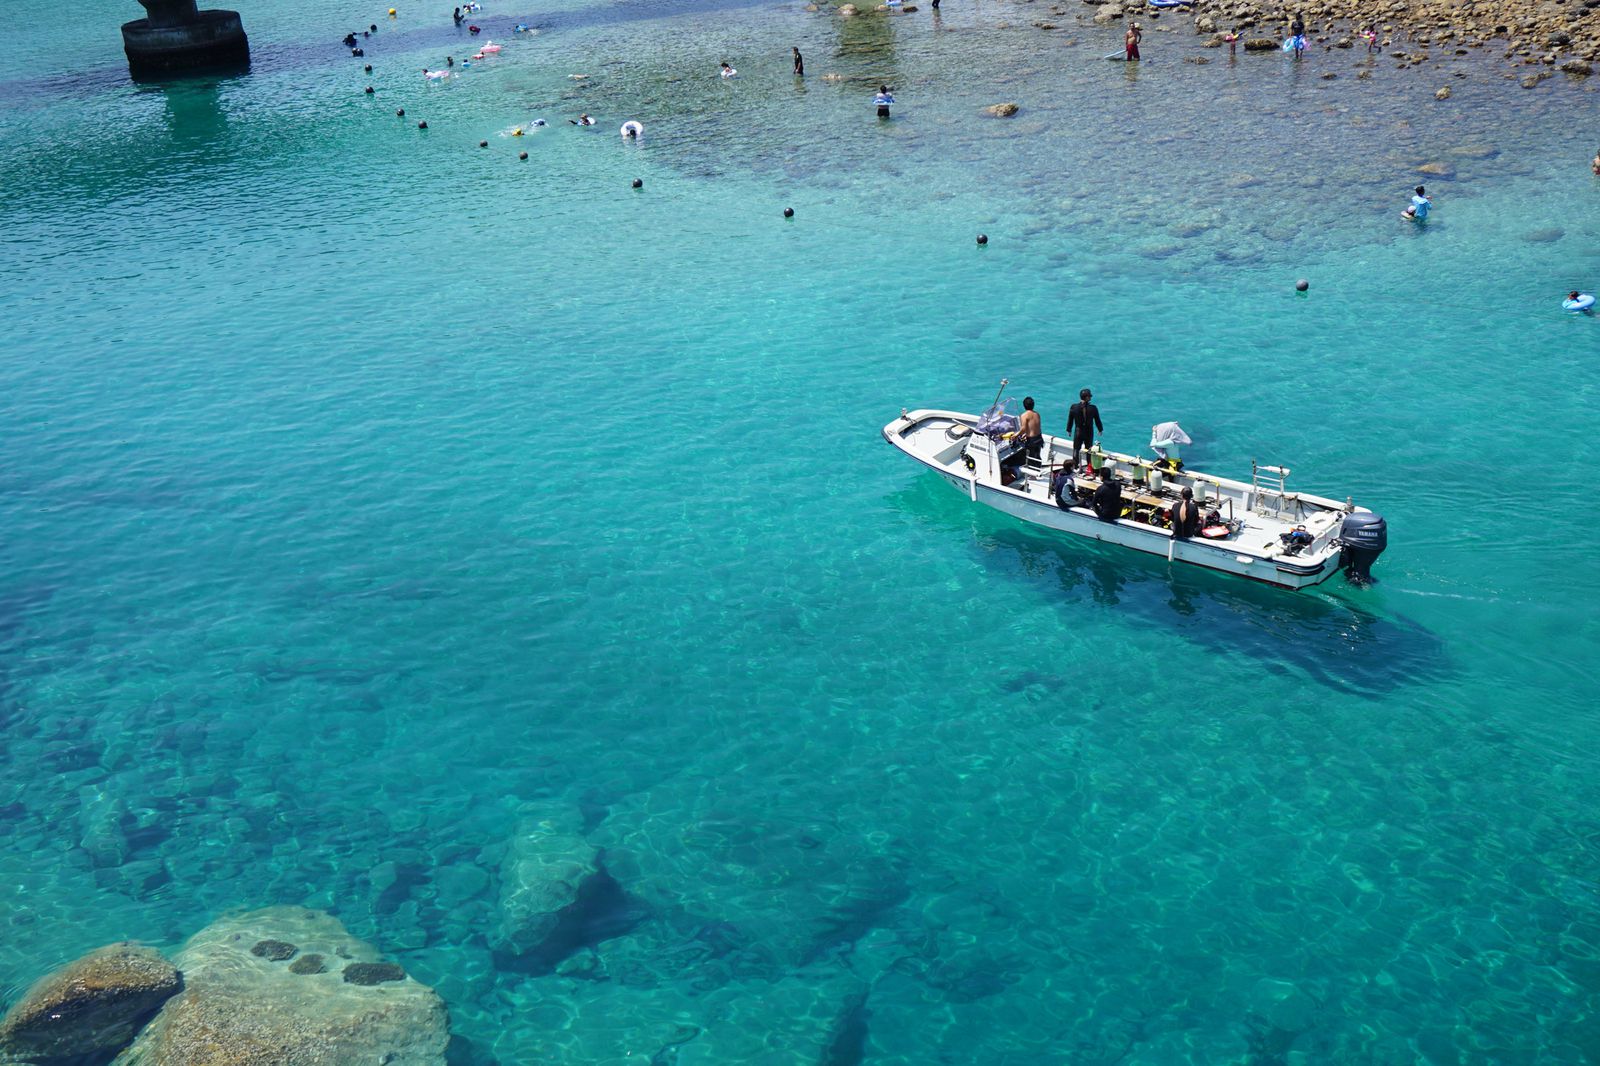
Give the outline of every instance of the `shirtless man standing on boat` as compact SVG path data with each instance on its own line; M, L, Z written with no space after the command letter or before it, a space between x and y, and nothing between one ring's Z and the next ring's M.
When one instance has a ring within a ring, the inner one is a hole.
M1035 400L1030 396L1023 399L1024 410L1020 416L1017 437L1027 458L1037 460L1040 456L1043 441L1041 420L1035 409Z

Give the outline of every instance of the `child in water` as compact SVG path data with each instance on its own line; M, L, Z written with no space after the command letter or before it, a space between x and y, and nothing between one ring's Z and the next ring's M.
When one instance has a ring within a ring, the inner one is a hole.
M727 62L721 63L720 76L725 79L733 78L737 76L737 71Z

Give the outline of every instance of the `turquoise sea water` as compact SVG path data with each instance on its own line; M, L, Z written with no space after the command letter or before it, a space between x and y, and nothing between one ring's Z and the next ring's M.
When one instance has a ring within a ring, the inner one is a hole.
M12 991L88 947L131 936L171 948L227 908L296 902L330 910L446 997L460 1063L1571 1063L1600 1061L1600 850L1592 504L1600 321L1560 313L1565 291L1600 286L1600 180L1588 174L1598 87L1560 75L1527 92L1479 55L1404 72L1356 53L1315 51L1302 63L1201 49L1183 19L1150 21L1142 67L1099 62L1118 37L1030 4L948 2L941 13L845 21L793 5L570 3L474 16L506 51L437 86L419 72L473 49L440 12L281 1L243 11L257 61L248 77L134 87L115 30L136 5L88 0L65 8L0 8L0 457L0 985ZM1294 466L1293 485L1378 509L1392 527L1377 586L1283 593L1055 537L977 509L883 445L877 431L904 406L982 407L1005 375L1058 432L1078 388L1093 387L1114 448L1139 449L1152 422L1181 420L1192 465L1236 476L1255 458ZM501 860L526 804L574 812L615 880L560 974L492 953ZM1436 195L1426 230L1396 219L1417 180ZM375 20L368 77L337 39ZM880 81L901 101L887 124L869 106ZM1001 99L1023 105L1007 122L978 114ZM789 45L806 52L807 80L789 76ZM615 135L629 117L647 126L637 146Z

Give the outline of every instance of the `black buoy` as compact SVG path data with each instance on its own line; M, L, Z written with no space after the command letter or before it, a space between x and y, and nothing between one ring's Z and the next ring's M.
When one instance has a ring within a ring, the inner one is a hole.
M397 109L396 113L397 117L405 117L405 111L402 107L401 109Z
M643 183L642 179L636 178L632 182L632 188L636 189L640 189L643 187Z
M1299 292L1306 292L1309 288L1309 282L1305 279L1301 279L1296 282L1295 288Z
M480 148L487 148L488 144L487 140L482 140L478 143Z
M794 215L794 211L791 207L786 207L783 211L783 216L786 218L792 218Z
M519 159L524 161L528 159L528 152L524 151L519 154Z
M368 64L364 66L364 72L368 73L372 73L372 65Z
M375 93L374 87L369 85L364 90L365 94L371 95Z
M980 234L976 237L976 243L981 246L988 244L988 238L986 234Z
M420 130L424 130L428 129L428 124L425 120L419 122L417 128Z

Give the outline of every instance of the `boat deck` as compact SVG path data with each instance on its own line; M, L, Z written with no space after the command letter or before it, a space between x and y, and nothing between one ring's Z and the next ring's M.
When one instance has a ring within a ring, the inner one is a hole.
M1173 540L1163 514L1180 500L1183 487L1191 489L1203 515L1216 511L1225 523L1236 523L1226 538L1197 538L1187 544L1278 565L1279 569L1321 569L1339 550L1337 539L1349 504L1284 489L1272 478L1272 486L1224 478L1187 469L1170 470L1150 459L1101 450L1100 460L1110 464L1123 485L1124 516L1113 524L1133 535L1135 530ZM1072 461L1071 441L1046 434L1039 459L1018 462L1011 441L992 442L973 430L975 417L951 411L912 411L885 429L885 438L943 474L954 487L967 489L976 500L980 491L999 495L991 504L1026 519L1058 525L1034 506L1100 521L1087 505L1060 509L1051 493L1051 474ZM1313 537L1310 544L1292 553L1281 538L1300 525ZM1074 484L1091 491L1101 483L1097 476L1078 474Z

